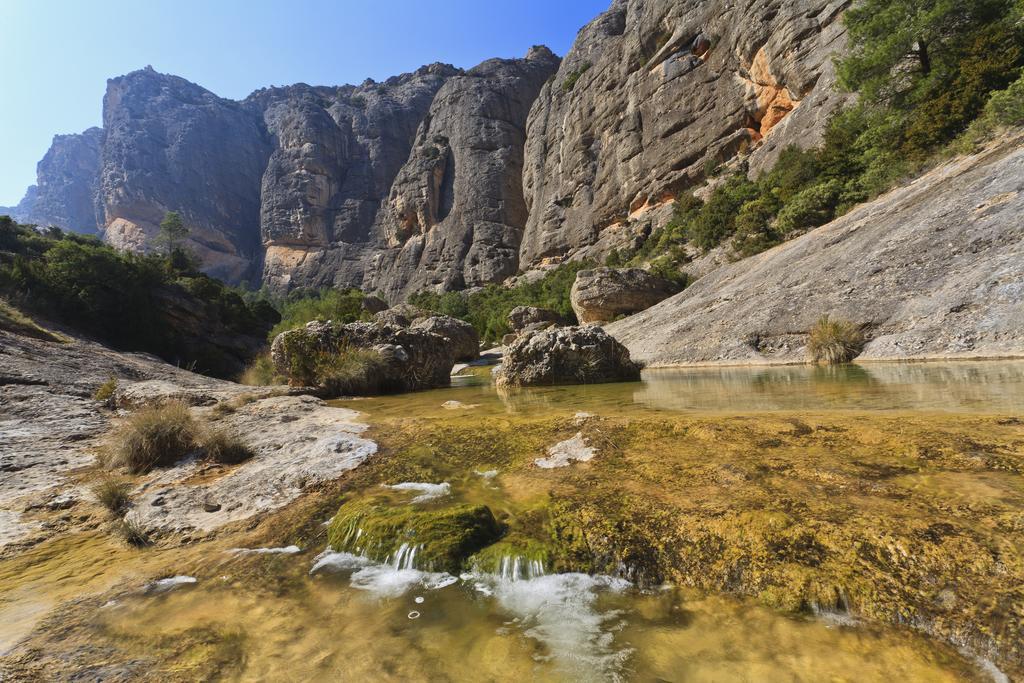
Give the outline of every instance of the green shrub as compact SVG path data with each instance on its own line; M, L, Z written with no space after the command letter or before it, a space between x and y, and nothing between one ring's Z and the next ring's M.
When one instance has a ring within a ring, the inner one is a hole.
M202 445L206 458L213 462L230 465L241 463L253 457L253 453L238 437L223 430L214 430L207 433L203 438Z
M839 181L833 180L821 184L812 186L795 195L789 203L779 212L775 228L784 236L794 232L823 225L832 219L838 202L842 187Z
M321 290L298 290L290 294L287 300L280 304L280 321L270 330L269 337L270 341L282 332L293 329L315 320L325 321L329 320L340 323L348 323L373 318L370 314L361 307L365 296L358 288L344 291L333 289Z
M4 216L0 228L0 295L19 307L75 328L117 348L151 352L182 366L200 361L199 370L225 374L225 367L237 362L217 346L189 336L180 326L181 308L197 313L210 334L240 335L262 337L278 317L268 303L247 303L238 292L195 270L190 264L176 264L170 259L153 255L141 256L115 250L94 238L53 229L41 233L31 226L21 226Z
M510 330L507 319L508 313L517 306L533 306L553 310L569 321L575 322L576 318L571 306L570 291L578 271L594 267L594 263L589 260L564 264L550 271L537 281L522 284L509 288L494 283L472 293L452 292L441 294L422 292L410 297L410 303L428 310L462 319L473 325L482 340L491 343L498 343Z
M677 291L680 291L686 287L688 283L688 275L684 272L680 270L678 259L669 254L651 261L648 268L649 272L672 283Z
M561 84L562 91L567 93L573 90L577 81L585 72L591 68L592 64L589 62L585 62L569 73Z
M103 479L93 487L92 491L99 503L112 513L118 514L130 505L130 497L131 485L123 480L108 477Z
M757 186L747 178L745 174L741 173L733 176L715 190L704 205L685 225L684 233L687 239L696 246L704 250L711 250L735 232L737 215L744 204L757 198Z
M1024 126L1024 71L1020 77L1006 89L993 93L986 107L986 115L990 115L997 124L1005 126Z
M816 322L810 331L807 346L808 357L813 363L835 364L848 363L859 355L864 346L864 337L859 327L849 322L831 318L826 314Z
M963 152L970 152L976 145L989 139L1001 128L1024 126L1024 71L1021 76L1005 90L994 92L986 106L982 116L973 122L971 126L958 143L957 150Z
M132 473L144 473L156 466L169 466L180 460L196 447L197 427L186 404L173 400L167 403L143 408L130 415L113 433L107 463L110 467L123 467Z

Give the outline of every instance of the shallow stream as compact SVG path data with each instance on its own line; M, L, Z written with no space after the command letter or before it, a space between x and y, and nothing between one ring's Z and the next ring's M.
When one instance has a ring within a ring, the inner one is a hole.
M970 652L888 619L865 618L861 611L884 614L884 604L858 610L811 600L796 610L773 585L770 572L727 593L701 589L702 581L673 565L675 545L692 540L686 523L714 527L717 539L748 541L741 529L781 528L785 538L814 536L821 555L837 558L847 532L873 538L879 526L934 526L932 504L938 497L970 512L948 512L973 542L989 542L994 520L1024 520L1024 479L1019 472L1024 431L1010 417L1024 413L1024 363L882 364L839 368L735 368L647 371L640 383L538 389L498 394L481 370L460 379L453 388L400 396L339 402L364 413L382 447L381 461L314 505L291 511L306 522L271 523L182 549L123 550L98 535L83 535L72 545L49 542L14 560L1 560L0 648L7 649L34 623L53 633L63 618L68 668L132 677L246 680L360 680L917 681L1000 680L1002 674L974 648ZM488 506L513 535L527 532L529 515L558 501L582 508L611 498L640 501L640 508L625 507L616 529L662 506L679 525L650 556L672 571L652 582L624 563L617 571L580 573L541 556L508 556L489 570L469 566L451 574L418 566L415 544L371 561L353 548L329 549L324 530L340 499L366 494L395 505L431 508L461 503ZM945 446L970 436L1015 467L944 465L963 453ZM797 584L832 561L795 559L788 570ZM49 623L34 616L74 597L79 603ZM1024 538L999 539L1011 551L1024 556ZM194 576L196 580L149 584L153 576ZM926 450L935 467L911 464ZM972 595L958 590L956 599L969 604ZM267 552L236 552L238 545ZM851 582L876 580L857 574Z

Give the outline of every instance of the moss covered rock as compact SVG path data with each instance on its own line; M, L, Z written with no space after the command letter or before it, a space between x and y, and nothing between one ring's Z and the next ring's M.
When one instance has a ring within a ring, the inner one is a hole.
M380 562L395 562L404 546L406 559L415 547L413 567L424 570L458 572L464 565L467 558L501 538L503 529L487 506L463 504L436 509L424 508L412 505L390 505L378 499L348 501L341 508L328 529L328 542L334 549L362 554Z

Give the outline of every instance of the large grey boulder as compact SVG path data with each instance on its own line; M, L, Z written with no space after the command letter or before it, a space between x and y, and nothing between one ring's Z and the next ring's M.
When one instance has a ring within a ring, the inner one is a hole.
M627 349L596 325L556 328L522 334L507 347L496 380L498 386L522 386L601 383L639 380L642 367L631 360Z
M374 320L381 323L402 327L409 327L416 319L428 317L432 314L426 310L410 304L399 304L395 306L379 312L374 315Z
M517 306L510 311L507 318L510 327L513 331L518 332L533 326L546 327L563 323L562 317L555 311L548 309L530 306Z
M653 275L640 268L618 269L602 267L591 270L579 271L570 292L571 305L580 323L613 321L620 316L636 313L652 306L674 294L678 288L670 281Z
M456 361L466 362L474 360L479 356L480 339L476 329L468 322L446 315L432 315L428 317L417 318L411 325L409 329L422 330L436 334L444 338L451 344L453 353Z
M404 328L377 322L359 322L347 324L313 321L302 327L279 334L272 343L271 356L277 371L288 378L291 384L306 385L312 382L327 395L342 393L360 395L403 392L447 386L454 363L453 346L447 339L431 332L419 329ZM365 367L342 383L332 380L324 381L317 369L320 358L329 363L332 356L352 349L367 352Z

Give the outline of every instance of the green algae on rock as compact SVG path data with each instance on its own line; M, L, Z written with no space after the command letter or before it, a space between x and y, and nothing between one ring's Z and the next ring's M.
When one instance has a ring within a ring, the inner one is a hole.
M328 532L328 541L332 548L364 555L376 561L391 561L400 566L455 573L459 571L468 557L500 538L503 530L487 506L463 504L439 508L424 508L412 505L389 505L379 500L370 499L345 502L331 523Z

